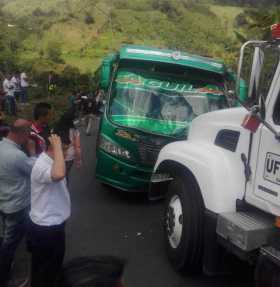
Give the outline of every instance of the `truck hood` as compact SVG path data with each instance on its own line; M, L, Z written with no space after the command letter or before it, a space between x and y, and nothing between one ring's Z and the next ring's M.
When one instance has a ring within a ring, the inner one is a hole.
M227 129L239 131L243 129L241 125L245 116L248 112L245 108L241 107L237 108L233 108L221 110L200 115L200 116L193 120L189 132L188 140L202 140L205 142L209 141L213 142L216 137L218 131L222 129Z

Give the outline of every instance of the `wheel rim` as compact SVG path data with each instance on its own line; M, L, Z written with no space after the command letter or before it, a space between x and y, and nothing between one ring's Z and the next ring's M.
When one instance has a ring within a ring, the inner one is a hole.
M168 205L166 216L166 229L169 242L172 248L176 249L179 245L181 241L182 235L183 226L183 222L182 205L179 196L175 195L170 199L169 206Z

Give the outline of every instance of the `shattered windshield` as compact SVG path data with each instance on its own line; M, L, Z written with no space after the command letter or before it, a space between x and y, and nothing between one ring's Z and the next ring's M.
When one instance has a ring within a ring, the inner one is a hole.
M227 107L227 102L223 90L223 83L214 84L200 79L196 81L190 81L160 77L155 74L151 74L140 72L132 72L123 70L118 73L112 88L109 112L112 121L123 126L131 127L159 134L174 136L179 136L186 135L189 124L194 118L201 114L223 108Z

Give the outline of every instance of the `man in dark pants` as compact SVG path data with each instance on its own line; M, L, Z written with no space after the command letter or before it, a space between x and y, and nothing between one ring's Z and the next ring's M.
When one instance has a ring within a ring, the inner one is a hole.
M66 170L64 158L64 152L66 152L70 142L68 134L65 133L61 138L56 135L52 135L46 140L47 146L46 152L41 153L36 162L32 171L31 178L31 198L30 225L28 229L28 248L32 255L32 270L31 287L54 287L61 269L63 262L65 250L65 223L70 215L70 197L68 192L65 178L66 174Z
M21 148L22 145L26 145L28 141L30 130L30 123L25 120L16 120L14 124L13 124L7 137L0 142L0 220L2 221L3 231L3 240L0 249L0 286L3 287L7 285L10 275L11 267L16 249L25 233L29 207L30 203L30 175L35 159L27 157ZM27 149L30 154L35 154L35 149L28 145Z
M0 141L5 137L8 135L10 129L8 124L5 121L5 116L3 110L2 112L0 107Z

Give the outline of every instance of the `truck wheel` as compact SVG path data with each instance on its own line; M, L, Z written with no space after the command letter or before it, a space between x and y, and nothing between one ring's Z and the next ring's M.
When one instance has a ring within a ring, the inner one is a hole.
M190 275L198 273L202 268L203 242L203 238L204 206L199 187L193 177L186 175L183 171L179 170L177 174L169 185L166 199L165 212L165 238L168 258L176 270L186 273Z

